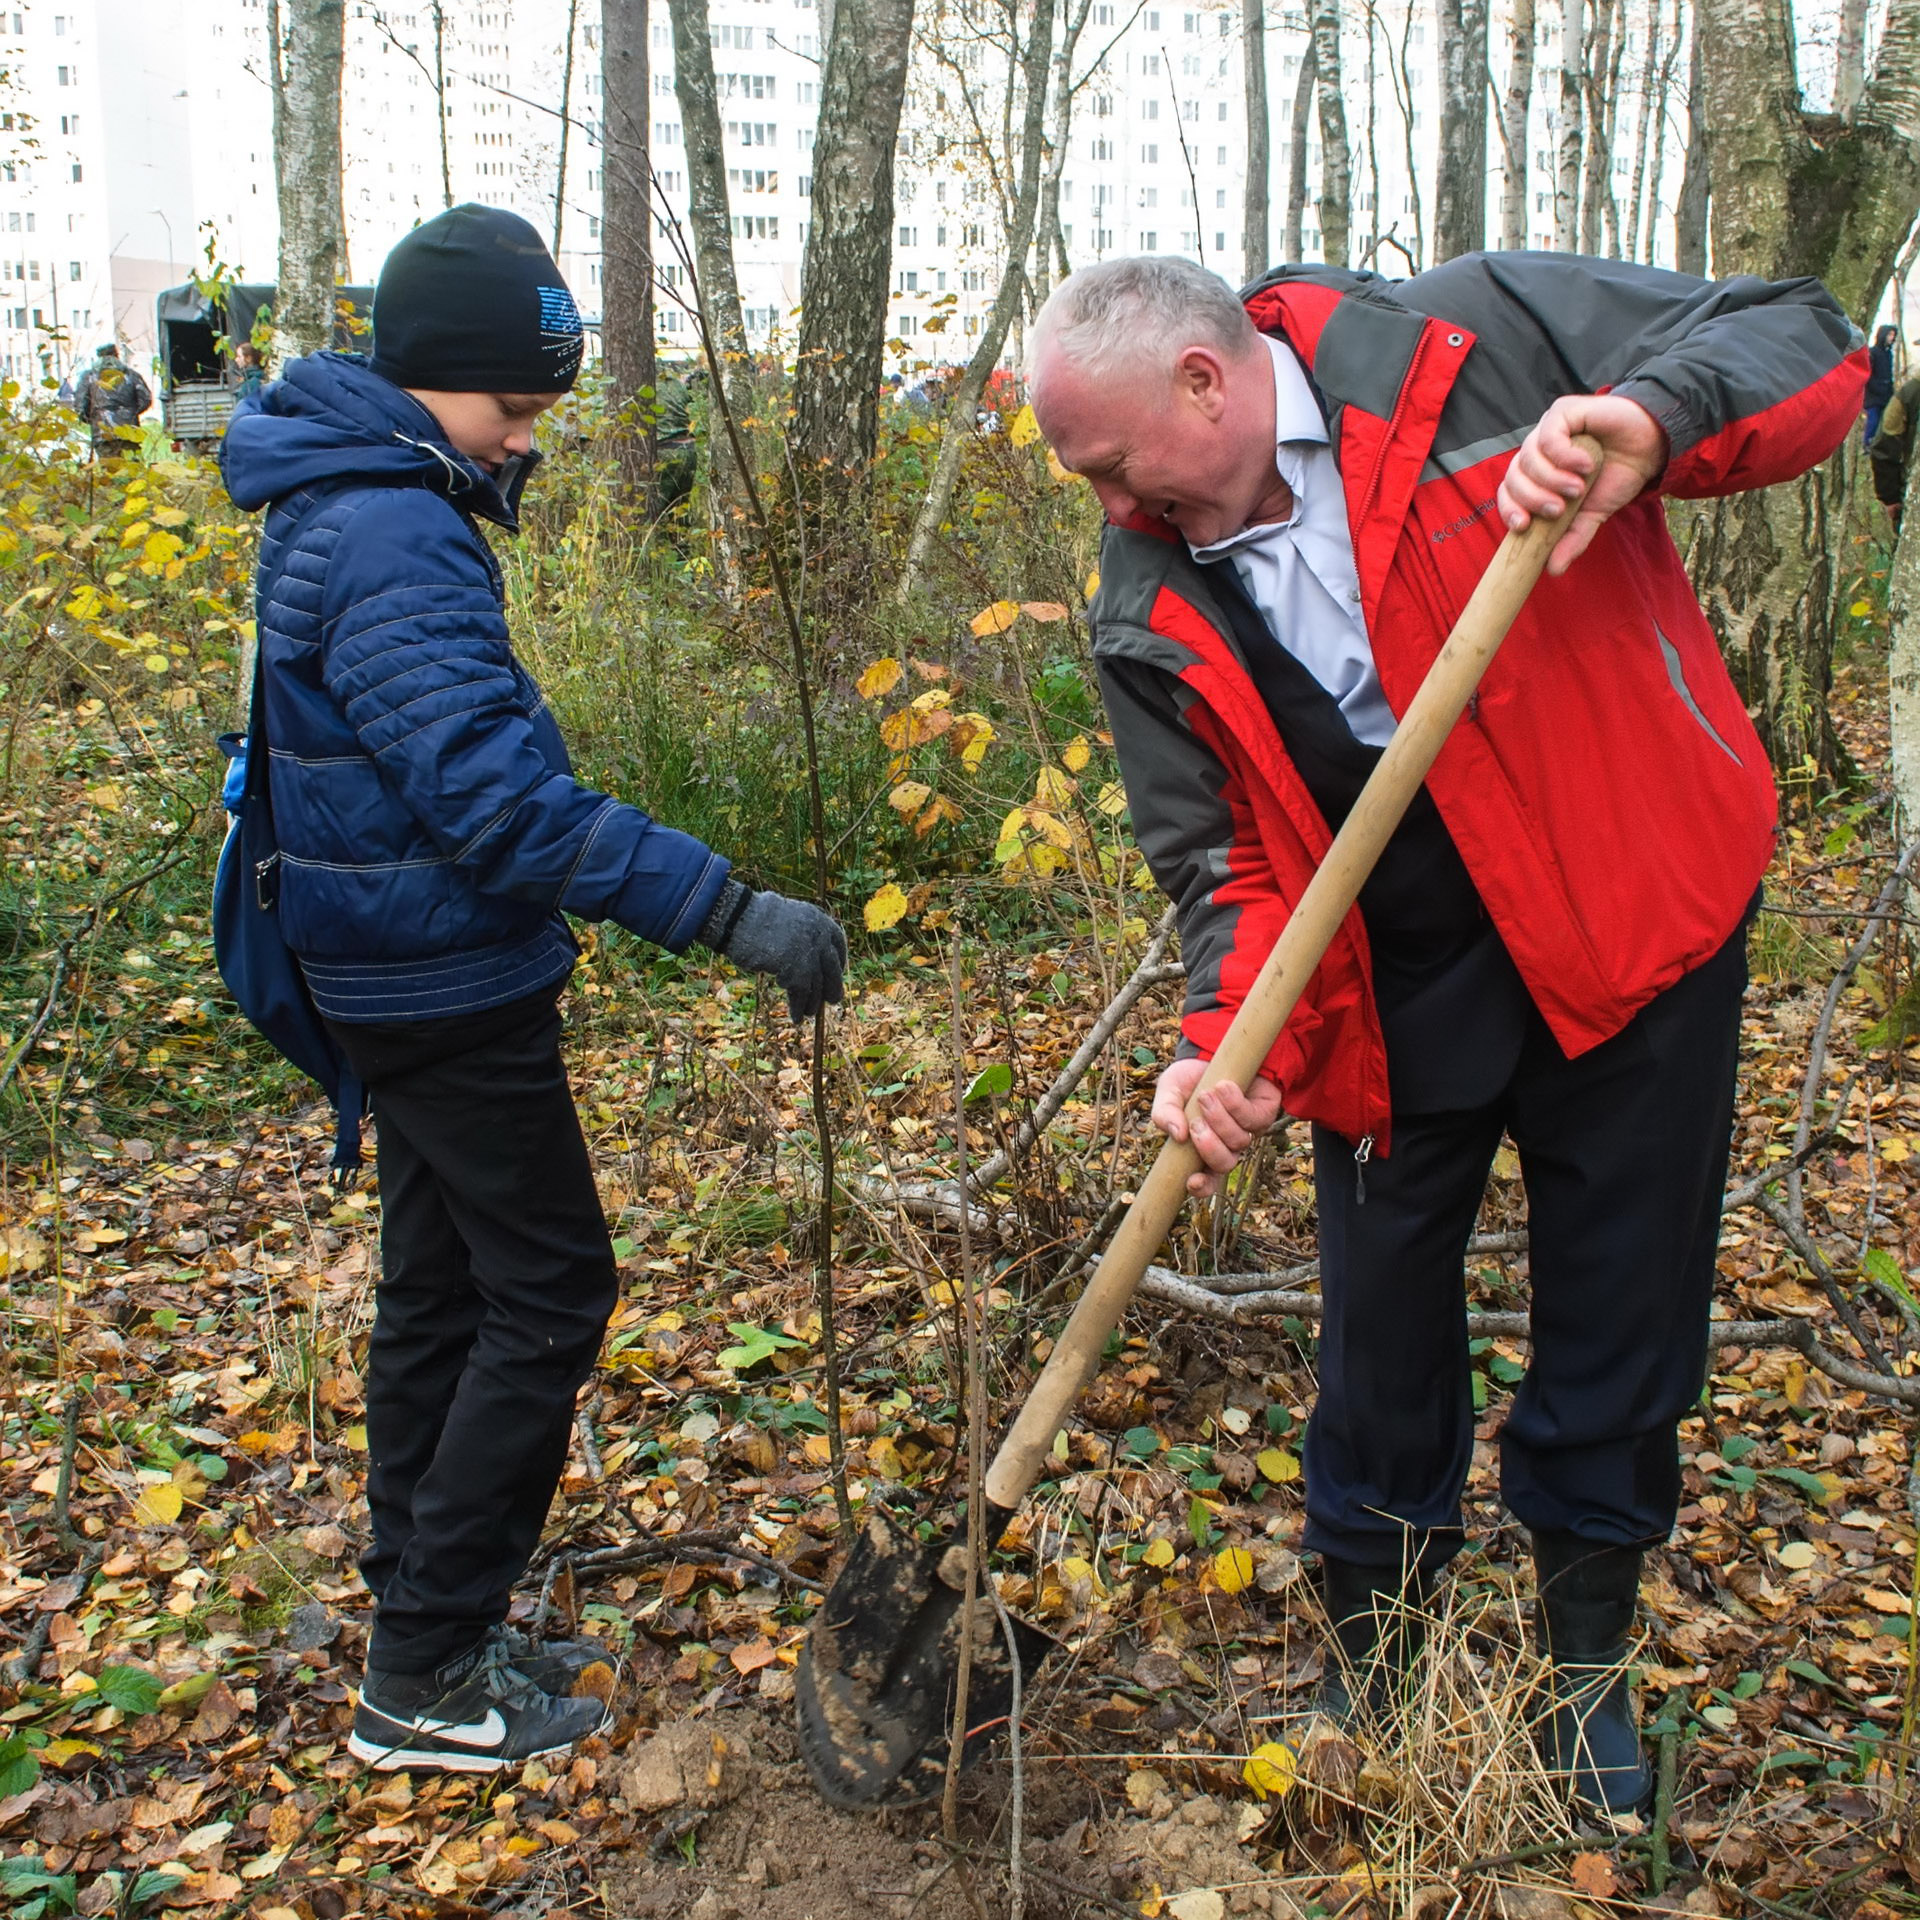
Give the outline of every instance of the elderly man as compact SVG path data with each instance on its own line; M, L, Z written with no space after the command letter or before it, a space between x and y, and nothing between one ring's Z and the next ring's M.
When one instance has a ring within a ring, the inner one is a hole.
M1312 1124L1325 1309L1306 1461L1307 1531L1345 1667L1382 1700L1416 1649L1406 1610L1463 1542L1459 1502L1475 1438L1464 1308L1464 1250L1502 1134L1516 1145L1530 1205L1533 1358L1499 1435L1503 1499L1532 1533L1549 1681L1539 1734L1548 1759L1590 1807L1631 1812L1649 1793L1625 1672L1642 1552L1670 1531L1679 1493L1675 1430L1700 1390L1732 1110L1746 930L1774 835L1772 775L1667 533L1660 496L1707 496L1787 480L1832 452L1856 415L1867 366L1858 333L1816 282L1702 281L1617 262L1507 252L1463 257L1404 283L1310 266L1277 269L1240 297L1192 263L1154 256L1083 268L1054 293L1035 327L1032 403L1061 462L1089 478L1107 512L1094 646L1139 843L1179 911L1189 980L1179 1054L1161 1077L1152 1117L1176 1138L1201 1070L1502 535L1584 493L1536 590L1253 1087L1208 1094L1193 1131L1208 1191L1283 1110ZM1601 445L1597 476L1573 435ZM1338 1681L1319 1702L1346 1711Z

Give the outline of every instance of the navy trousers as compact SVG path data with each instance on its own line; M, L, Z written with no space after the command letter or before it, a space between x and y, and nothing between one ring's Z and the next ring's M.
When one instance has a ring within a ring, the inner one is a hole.
M367 1367L368 1497L373 1542L360 1569L377 1602L368 1663L395 1673L427 1673L466 1652L506 1615L512 1585L526 1569L565 1465L579 1389L592 1367L619 1290L614 1255L560 1052L560 1018L552 990L474 1016L385 1026L328 1023L369 1091L377 1131L383 1258Z
M1464 1255L1497 1146L1509 1134L1519 1155L1529 1205L1532 1333L1531 1360L1500 1432L1501 1491L1520 1522L1612 1545L1653 1542L1671 1529L1679 1492L1675 1428L1702 1388L1721 1201L1729 1156L1746 934L1744 925L1714 957L1662 994L1610 1041L1570 1061L1533 1010L1498 1097L1461 1111L1394 1113L1391 1155L1356 1166L1355 1144L1321 1127L1313 1132L1325 1311L1319 1353L1320 1393L1304 1445L1308 1547L1355 1564L1440 1566L1463 1542L1460 1504L1475 1428L1465 1314Z

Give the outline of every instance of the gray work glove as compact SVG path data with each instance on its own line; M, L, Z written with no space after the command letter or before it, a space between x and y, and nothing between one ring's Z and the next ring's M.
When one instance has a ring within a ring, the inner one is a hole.
M729 878L697 938L744 970L772 974L786 991L792 1019L808 1019L823 1002L840 1004L848 949L846 936L834 917L813 904L771 892L756 891Z

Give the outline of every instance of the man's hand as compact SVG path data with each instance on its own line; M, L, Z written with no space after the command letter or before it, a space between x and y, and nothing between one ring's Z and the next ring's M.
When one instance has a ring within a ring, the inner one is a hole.
M1573 435L1584 433L1599 441L1603 455L1601 470L1553 551L1546 571L1559 576L1583 553L1606 518L1629 503L1664 471L1669 455L1667 436L1652 415L1635 401L1613 396L1564 396L1551 405L1516 454L1499 489L1498 504L1503 521L1512 531L1524 531L1534 515L1556 520L1584 488L1594 465L1589 452L1574 445Z
M1189 1176L1188 1191L1196 1196L1218 1192L1225 1177L1256 1136L1269 1130L1281 1116L1281 1095L1276 1085L1258 1076L1244 1093L1226 1082L1211 1089L1202 1097L1200 1115L1191 1139L1208 1171ZM1197 1058L1175 1061L1158 1080L1151 1115L1153 1124L1175 1141L1188 1139L1186 1108L1208 1063Z

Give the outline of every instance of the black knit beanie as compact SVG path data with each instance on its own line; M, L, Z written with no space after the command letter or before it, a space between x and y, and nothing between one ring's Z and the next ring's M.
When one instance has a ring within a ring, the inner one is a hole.
M470 202L448 210L412 231L391 250L378 279L373 306L372 370L398 385L420 390L544 394L572 389L580 367L583 343L582 323L575 301L535 227L511 212Z

